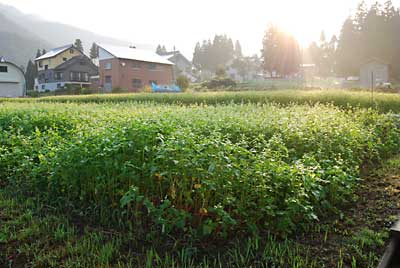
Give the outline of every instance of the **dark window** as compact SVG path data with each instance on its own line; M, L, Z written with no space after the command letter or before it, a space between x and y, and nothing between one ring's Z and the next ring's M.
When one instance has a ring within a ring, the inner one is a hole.
M88 73L81 73L81 81L86 82L90 81L89 80L89 76Z
M43 62L41 61L39 61L39 67L43 67Z
M139 79L133 79L132 82L133 88L141 88L142 86L142 81Z
M43 85L41 87L43 91L45 89L45 85Z
M48 65L45 65L45 70L48 70Z
M63 78L63 73L61 72L56 72L55 75L55 79L58 80L62 80Z
M72 49L69 50L71 55L72 54L74 53L74 50Z
M70 72L70 81L80 81L80 73L78 72Z
M156 70L157 66L155 63L149 63L148 68L150 70Z
M84 61L80 61L80 65L86 65L86 62Z
M63 58L64 63L66 60L67 62L67 58Z
M112 63L110 62L106 62L105 64L105 68L104 66L105 70L111 70L112 68Z
M157 85L157 81L155 80L149 80L149 84L152 85L153 83Z
M132 68L136 69L140 69L141 67L141 66L140 62L135 61L135 62L132 63Z
M111 83L112 81L112 77L110 76L106 76L105 79L105 83Z
M8 66L0 66L0 72L5 73L9 72L8 71Z
M57 85L57 89L60 89L61 88L61 84L59 82Z

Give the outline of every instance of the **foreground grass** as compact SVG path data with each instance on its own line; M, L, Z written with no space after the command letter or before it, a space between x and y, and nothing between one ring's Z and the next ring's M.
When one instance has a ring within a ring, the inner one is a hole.
M254 238L241 238L225 241L219 245L210 245L206 243L195 245L182 244L178 241L159 240L155 237L152 242L139 241L129 232L122 232L111 228L105 229L92 224L84 224L78 215L60 214L49 207L36 205L32 200L21 201L11 197L4 189L0 191L0 267L209 267L295 267L299 268L320 267L332 268L342 267L363 268L376 267L384 248L384 243L388 236L388 228L395 220L400 208L398 203L400 180L400 156L386 162L382 168L365 175L357 193L358 201L345 209L340 217L330 217L322 220L305 233L284 238L277 238L270 235Z
M301 104L331 103L337 106L347 108L348 106L366 108L375 108L382 112L387 112L392 111L396 113L400 112L400 94L376 93L372 96L371 92L367 91L327 90L272 90L270 91L221 92L197 93L163 94L153 94L149 93L131 94L109 94L95 95L65 96L47 97L36 99L17 99L13 101L22 102L77 102L81 103L90 102L102 103L107 102L152 102L170 104L183 104L188 105L201 103L211 105L233 103L278 103L282 105L286 105L294 103ZM1 100L6 102L6 99Z

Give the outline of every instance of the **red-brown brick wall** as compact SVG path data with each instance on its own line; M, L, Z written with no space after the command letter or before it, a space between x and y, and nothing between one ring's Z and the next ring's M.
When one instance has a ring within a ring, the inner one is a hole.
M156 64L156 70L148 70L149 63L131 60L119 59L113 58L115 59L101 60L100 63L99 70L100 78L100 82L101 86L105 87L105 76L112 76L112 87L114 88L119 87L133 92L140 90L133 87L133 79L140 79L142 82L142 87L148 86L150 81L157 81L157 84L164 84L168 85L173 83L173 65ZM105 70L105 65L108 61L112 63L112 70ZM133 68L134 62L139 63L141 68Z

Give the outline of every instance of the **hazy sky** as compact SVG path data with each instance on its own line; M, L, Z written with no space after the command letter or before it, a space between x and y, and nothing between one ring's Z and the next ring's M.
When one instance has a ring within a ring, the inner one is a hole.
M195 43L204 39L212 38L215 34L225 33L234 39L240 40L245 54L252 54L260 52L263 34L268 24L272 22L294 33L303 45L318 38L322 28L329 35L338 33L344 20L357 6L360 0L223 0L115 0L111 1L95 0L71 0L67 1L41 0L0 0L0 2L14 6L26 13L35 14L45 19L73 25L101 34L143 44L165 44L169 49L175 46L191 59ZM400 6L400 0L394 0L395 6ZM367 4L376 1L368 0Z

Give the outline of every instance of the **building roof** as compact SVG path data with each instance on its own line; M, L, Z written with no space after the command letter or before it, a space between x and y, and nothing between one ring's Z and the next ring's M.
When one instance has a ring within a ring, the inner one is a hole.
M363 65L367 65L372 63L376 63L386 65L390 65L389 63L384 60L383 60L379 58L374 57L370 58L366 61L361 64Z
M167 52L160 55L162 57L165 59L170 60L168 61L174 62L175 58L178 57L179 57L184 60L187 64L191 64L191 62L179 51L174 51L170 52Z
M75 46L73 44L69 44L61 47L55 48L51 50L45 54L35 59L35 61L41 60L54 57L63 52Z
M98 70L98 67L92 63L92 62L87 56L83 55L78 55L64 62L56 67L55 70L61 70L67 68L67 67L76 63L80 61L84 61L88 63L88 65L94 69Z
M99 48L103 49L115 57L121 59L125 59L141 61L148 62L165 64L169 65L173 65L173 63L166 59L160 56L154 52L147 50L143 50L134 48L117 46L98 44L97 44Z
M11 62L6 60L4 57L0 57L0 64L7 64L13 66L20 71L23 75L25 74L23 69L14 63Z

